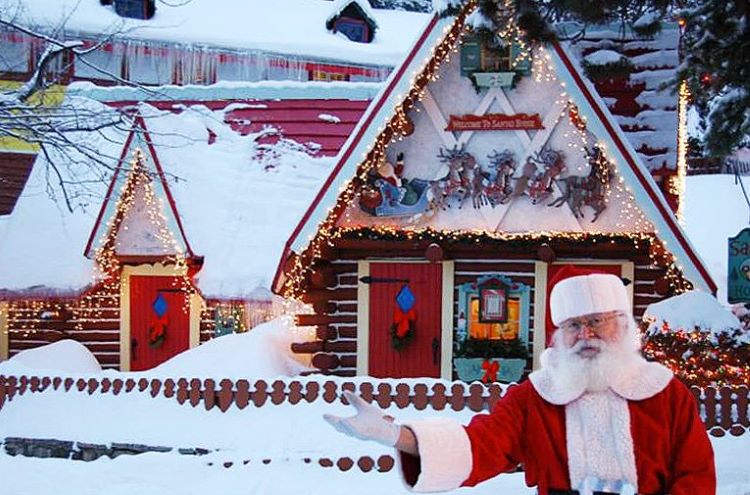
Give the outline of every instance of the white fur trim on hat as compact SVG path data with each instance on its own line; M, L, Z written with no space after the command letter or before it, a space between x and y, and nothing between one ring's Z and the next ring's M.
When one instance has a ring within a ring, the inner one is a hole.
M563 279L554 286L550 295L550 313L554 325L558 326L567 319L585 315L615 311L622 311L629 315L631 314L631 304L627 291L620 278L610 274L596 273Z
M449 491L458 488L471 475L472 465L472 454L470 441L464 427L456 421L442 418L431 418L429 419L405 423L414 432L417 442L421 464L421 471L415 485L407 488L415 492Z

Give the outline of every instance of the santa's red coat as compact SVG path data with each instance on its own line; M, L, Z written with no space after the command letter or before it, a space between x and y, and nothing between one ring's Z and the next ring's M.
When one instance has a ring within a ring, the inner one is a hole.
M566 436L565 405L551 403L541 397L531 380L512 387L490 413L475 416L468 426L454 429L444 420L410 423L418 441L420 457L400 453L401 469L405 481L417 491L449 490L458 486L472 486L506 471L514 471L519 464L523 465L527 486L538 486L540 494L546 495L549 489L570 490ZM658 388L659 392L641 400L628 400L628 405L639 494L710 495L715 493L715 471L712 447L698 413L696 401L685 386L673 377Z

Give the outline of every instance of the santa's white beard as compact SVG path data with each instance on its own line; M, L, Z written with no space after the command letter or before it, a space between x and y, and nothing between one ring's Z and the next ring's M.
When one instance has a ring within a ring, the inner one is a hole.
M608 343L600 339L580 340L570 348L566 347L561 330L556 331L553 338L554 359L542 363L542 367L551 367L554 372L555 379L564 389L577 388L583 386L583 391L594 392L600 392L609 388L617 374L629 369L644 359L640 353L640 344L634 321L628 328L624 330L622 338L613 343ZM591 357L583 357L579 352L586 347L593 347L599 349L598 353Z

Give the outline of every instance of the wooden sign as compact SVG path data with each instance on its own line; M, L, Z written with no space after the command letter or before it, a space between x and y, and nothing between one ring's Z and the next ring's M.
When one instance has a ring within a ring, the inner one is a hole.
M750 302L750 228L745 228L734 237L728 238L728 285L727 289L728 295L728 301L730 304Z
M471 131L494 130L535 130L544 128L539 114L529 114L522 113L513 115L499 114L473 115L474 114L455 116L457 115L451 115L447 126L444 130L451 131Z

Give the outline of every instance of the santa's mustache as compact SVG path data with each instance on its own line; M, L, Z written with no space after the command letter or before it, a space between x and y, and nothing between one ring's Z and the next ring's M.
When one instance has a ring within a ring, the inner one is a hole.
M603 341L599 340L586 340L584 339L577 342L569 349L570 353L576 354L585 349L589 348L593 348L597 349L601 351L606 349L607 347Z

